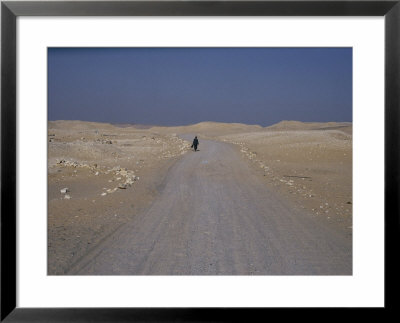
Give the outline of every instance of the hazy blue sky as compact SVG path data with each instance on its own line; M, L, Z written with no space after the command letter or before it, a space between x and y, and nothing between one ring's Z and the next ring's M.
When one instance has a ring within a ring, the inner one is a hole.
M183 125L204 121L237 122L266 126L284 120L315 121L352 121L352 48L48 48L48 120L79 120L118 123L133 123L159 125Z

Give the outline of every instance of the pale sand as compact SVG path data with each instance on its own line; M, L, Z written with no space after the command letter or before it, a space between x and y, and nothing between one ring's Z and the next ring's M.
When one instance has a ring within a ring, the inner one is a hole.
M254 167L259 168L267 184L272 187L298 206L311 212L315 215L340 224L345 228L351 229L352 224L352 124L336 124L332 123L322 124L305 124L302 129L297 123L293 130L290 123L285 128L285 122L259 132L247 133L225 136L219 136L218 139L235 144L246 159L250 160Z
M231 143L242 156L255 169L268 187L272 188L290 202L322 219L340 227L351 234L352 217L352 126L348 123L311 123L285 122L266 128L255 125L227 124L208 122L182 127L153 127L149 129L74 121L49 122L49 139L48 166L49 173L48 274L63 274L95 245L125 224L137 214L151 205L163 189L163 180L172 165L190 150L190 143L181 139L184 134L191 134L187 138L198 135L201 147L202 137ZM65 194L59 191L66 187L70 190ZM117 188L124 183L126 188ZM70 195L70 199L65 199L65 195Z
M163 177L171 165L184 153L188 150L189 144L172 134L160 135L148 130L136 129L132 127L117 127L107 124L92 123L75 121L58 121L48 123L49 144L48 149L48 274L63 274L75 260L83 255L94 245L131 219L134 215L150 205L159 190ZM70 189L65 195L59 192L64 188ZM126 188L117 188L125 184ZM67 194L71 199L66 199Z

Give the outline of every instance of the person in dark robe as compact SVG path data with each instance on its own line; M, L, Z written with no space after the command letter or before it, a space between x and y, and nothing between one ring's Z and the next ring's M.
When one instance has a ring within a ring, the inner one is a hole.
M199 142L197 138L197 137L196 135L194 139L191 147L194 148L194 151L197 151L197 148L199 144Z

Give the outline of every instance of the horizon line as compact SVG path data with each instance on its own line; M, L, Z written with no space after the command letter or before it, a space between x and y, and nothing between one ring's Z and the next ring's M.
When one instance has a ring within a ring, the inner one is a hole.
M251 126L258 126L264 128L272 126L284 122L295 122L307 124L314 123L347 123L352 124L352 121L309 121L289 120L285 119L269 125L265 126L258 124L251 124L240 122L232 122L210 121L211 120L206 121L202 121L195 123L186 124L178 125L164 125L150 124L142 123L120 122L116 122L94 121L74 119L59 119L55 120L48 120L48 122L77 122L98 123L114 125L127 125L134 126L157 127L179 127L192 126L197 125L203 123L207 123L230 124L239 124Z

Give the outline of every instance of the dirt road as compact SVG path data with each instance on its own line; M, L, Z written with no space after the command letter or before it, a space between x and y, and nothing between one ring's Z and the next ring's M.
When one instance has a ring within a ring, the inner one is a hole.
M344 233L319 219L295 209L268 188L234 149L228 144L212 141L200 140L199 152L188 152L171 168L163 183L159 196L150 208L113 234L72 265L67 274L90 275L352 275L352 238Z

